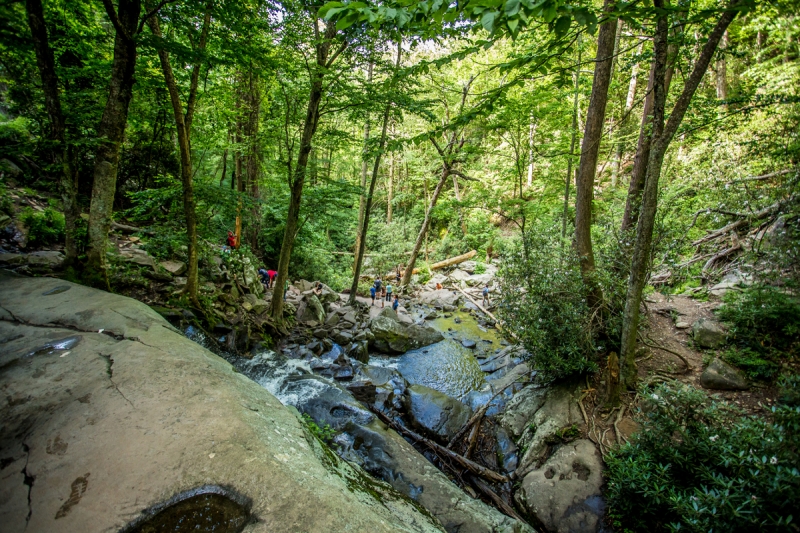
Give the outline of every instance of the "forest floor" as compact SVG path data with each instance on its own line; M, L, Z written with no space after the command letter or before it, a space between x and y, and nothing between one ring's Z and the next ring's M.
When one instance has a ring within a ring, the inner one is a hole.
M691 325L700 318L717 321L713 311L722 304L719 300L699 301L684 295L666 295L655 292L645 298L646 313L643 318L646 322L643 340L647 345L640 340L637 360L639 381L653 383L672 380L692 386L699 390L705 390L700 383L700 378L707 363L721 354L723 350L703 350L693 345ZM584 408L588 417L587 436L596 443L604 454L612 446L628 439L640 426L633 420L638 404L638 393L629 393L623 401L621 418L618 411L609 411L602 405L602 392L605 388L604 374L598 372L585 390ZM752 383L751 389L743 391L729 391L707 390L709 396L724 400L735 405L748 414L767 416L779 393L777 386ZM680 354L689 364L690 368L671 351Z

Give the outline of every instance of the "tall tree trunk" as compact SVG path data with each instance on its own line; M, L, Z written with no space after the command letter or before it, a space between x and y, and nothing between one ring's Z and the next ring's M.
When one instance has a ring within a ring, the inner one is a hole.
M636 224L638 219L642 193L645 185L645 177L649 160L652 132L651 123L654 103L653 76L655 61L651 67L648 82L636 152L621 227L621 232L626 232L632 229ZM665 94L669 91L677 57L677 45L669 44L667 51L667 64L664 82ZM685 13L678 13L678 19L684 18Z
M261 98L257 75L251 66L249 73L246 98L247 112L247 118L245 124L245 135L247 139L247 150L245 156L245 169L247 184L247 190L252 199L256 200L259 196L258 173L259 169L258 134ZM258 203L254 201L251 216L249 238L251 249L257 249L258 245L259 217L259 208Z
M390 111L393 103L390 100L386 105L383 117L381 134L378 149L373 167L368 194L366 199L365 214L362 227L360 231L362 237L359 243L359 249L357 253L357 261L354 270L354 275L348 302L349 305L353 305L357 294L358 286L365 250L366 237L368 233L368 229L375 186L377 181L380 163L386 142L388 124ZM402 40L398 38L397 49L397 53L394 72L391 76L396 80L401 60L402 46Z
M283 288L288 278L288 269L294 242L297 235L302 196L313 138L319 122L320 113L319 108L323 92L323 81L326 72L344 49L344 44L329 58L330 48L336 33L335 21L327 22L323 36L319 35L318 20L314 20L316 63L311 73L309 101L300 142L297 162L291 180L291 193L286 222L284 236L279 257L278 268L271 303L270 312L273 319L279 324L283 322Z
M450 175L450 168L445 164L443 164L442 173L439 181L432 195L419 233L416 240L415 245L405 269L401 284L406 286L411 282L411 278L415 263L422 247L426 240L427 233L430 223L433 209L435 208L436 203L445 183Z
M638 77L639 61L632 66L628 90L625 102L618 125L617 141L615 148L615 156L612 177L612 188L617 188L622 158L625 144L624 139L628 131L628 122L627 118L633 107L635 99ZM637 55L641 55L644 43L640 43L637 51Z
M359 261L358 253L361 248L360 244L363 237L361 231L365 214L366 202L367 201L366 194L368 167L367 157L370 134L370 121L368 115L364 127L364 147L362 153L362 162L360 180L361 193L359 196L359 213L356 237L354 263L353 265L354 271ZM372 84L374 64L370 61L368 65L367 82Z
M395 161L396 157L393 151L390 157L390 164L387 188L387 224L392 224L394 187L395 175Z
M185 115L178 87L171 64L169 54L164 48L158 48L158 54L171 102L176 126L181 163L181 175L187 238L188 242L187 281L184 291L196 307L201 307L197 297L199 281L198 270L197 225L193 185L192 159L190 141L192 121L197 98L197 89L199 81L200 61L194 65ZM205 48L210 20L210 5L207 5L198 50L202 52ZM153 34L158 38L162 38L158 16L153 16L147 22Z
M529 127L528 146L528 156L527 181L527 188L531 188L532 184L533 175L534 143L534 139L536 128L535 118L531 114Z
M720 56L715 65L716 84L716 95L718 100L726 101L728 97L728 87L726 61L724 55L721 55L728 46L728 34L726 30L719 47L720 51ZM723 109L727 110L727 104L723 104Z
M664 73L666 69L667 47L666 15L658 18L655 61L656 82L654 86L653 134L643 196L641 214L638 221L623 319L620 360L620 374L622 385L631 388L635 387L637 379L635 353L641 298L647 276L657 206L658 184L666 151L686 113L690 103L712 60L716 49L726 30L738 13L735 1L721 16L703 48L665 125L664 120L664 110L666 98L666 81ZM655 0L656 7L663 6L663 0Z
M220 179L220 183L219 186L222 187L227 171L228 148L227 146L223 151L222 171Z
M565 183L564 202L562 224L562 239L566 238L566 232L569 208L570 185L572 178L572 166L578 128L578 106L581 56L580 41L580 36L577 42L578 52L577 67L575 73L575 81L571 130L570 152L568 158L568 165Z
M99 141L95 155L88 235L89 243L84 278L87 284L109 288L106 264L108 237L111 221L118 168L120 147L123 141L134 81L135 65L137 57L136 44L133 37L137 29L141 8L141 0L120 0L116 14L110 2L108 3L109 15L115 23L116 32L111 75L108 97L97 131Z
M65 257L64 266L72 266L77 258L77 249L75 237L76 223L80 213L77 201L77 175L74 170L74 164L70 155L71 151L66 141L66 125L60 100L58 77L56 73L54 55L49 43L43 9L41 0L26 0L26 9L44 93L46 107L50 122L50 138L54 143L55 161L60 168L61 174L59 180L65 218Z
M575 209L576 213L575 230L575 245L580 261L582 276L589 289L589 303L591 307L600 299L599 287L594 279L595 264L591 239L592 206L594 185L598 157L602 136L611 77L617 20L608 20L600 26L598 37L597 52L591 98L587 113L576 185ZM615 4L610 0L605 0L604 11L610 12Z

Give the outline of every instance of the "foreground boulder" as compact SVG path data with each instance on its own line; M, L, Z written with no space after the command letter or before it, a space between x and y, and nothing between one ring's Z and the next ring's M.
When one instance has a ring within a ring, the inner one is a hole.
M219 531L273 532L308 531L441 531L437 520L388 485L370 478L360 469L338 459L313 436L295 414L257 384L234 370L231 365L180 334L154 311L134 300L49 278L27 279L0 274L0 383L7 405L0 416L0 456L4 459L0 477L0 521L5 532L46 532L119 531L129 523L151 520L151 512L168 502L182 502L183 508L172 507L178 520L190 520L214 501L220 502L229 528L217 527ZM157 524L148 530L161 531L167 526Z
M515 498L524 507L542 524L547 531L562 533L595 533L599 528L605 507L600 490L603 482L602 469L603 461L593 443L589 440L581 439L565 445L556 451L541 468L531 472L525 476Z
M470 407L455 399L443 393L422 385L412 385L407 388L404 403L408 414L413 424L427 434L442 441L449 441L464 425L472 415L472 411Z
M457 306L460 298L459 293L446 289L441 289L428 292L423 292L419 297L419 301L424 304L430 305L441 308L446 305L451 306Z
M692 326L694 341L697 346L701 348L714 349L718 347L724 343L726 339L725 331L716 322L703 318L699 318Z
M370 329L374 337L370 342L370 346L381 352L392 354L401 354L410 350L426 346L444 340L442 334L434 329L418 325L406 325L383 313L370 321Z

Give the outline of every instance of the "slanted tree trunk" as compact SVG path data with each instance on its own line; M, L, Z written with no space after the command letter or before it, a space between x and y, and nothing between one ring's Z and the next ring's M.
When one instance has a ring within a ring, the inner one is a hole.
M370 122L368 116L364 126L364 148L362 152L362 162L360 180L361 193L359 196L359 213L358 222L355 245L355 254L353 266L354 272L359 260L359 253L361 241L363 237L361 233L365 214L366 202L366 194L368 166L367 155L368 146L370 135ZM371 61L368 65L367 81L369 85L372 83L373 75L373 64Z
M392 106L392 102L388 101L385 108L382 121L382 126L378 149L373 167L368 194L366 200L364 217L360 231L362 237L359 242L359 248L357 251L353 280L348 301L348 305L353 305L356 300L358 286L365 250L366 237L368 233L369 222L374 192L379 170L380 163L386 142L387 133L390 111ZM395 71L392 75L395 81L400 64L402 48L402 40L399 39L397 45L397 54L395 66Z
M88 235L89 243L84 278L88 284L109 289L106 265L106 254L112 214L119 160L119 152L124 136L132 93L137 53L134 37L137 27L141 10L141 0L119 0L117 12L114 12L110 0L107 4L107 10L116 30L111 76L107 101L97 130L98 144L95 155Z
M65 266L72 266L77 258L77 249L75 237L76 223L80 214L77 202L77 176L71 156L71 151L66 141L66 124L60 100L59 80L55 70L54 54L49 42L41 0L26 0L26 9L45 98L45 105L50 121L50 140L54 142L55 163L60 167L61 174L59 180L65 218Z
M418 255L425 241L430 223L432 213L443 187L450 175L450 170L447 165L443 165L441 177L432 195L419 233L416 240L415 245L406 267L402 280L402 285L407 285L411 282L411 278Z
M589 303L592 307L600 298L599 287L594 279L595 264L591 239L591 227L594 184L600 144L602 137L611 76L617 21L612 19L605 22L599 27L597 53L591 98L587 112L578 173L576 180L576 194L575 207L576 215L574 240L580 263L583 280L589 288ZM615 4L610 0L605 0L604 10L609 13Z
M567 173L565 183L564 202L562 224L562 239L566 239L566 232L569 208L570 185L572 178L572 166L578 128L578 106L579 92L580 70L581 57L580 40L580 36L577 41L578 53L577 62L578 66L575 71L575 81L571 130L570 153L569 151Z
M185 115L178 87L171 64L169 54L165 48L159 48L158 53L165 81L171 101L176 126L181 163L181 175L187 238L188 242L187 281L184 291L195 306L201 307L197 297L199 281L198 274L197 225L193 185L192 159L190 141L190 130L196 105L200 66L199 61L194 65ZM211 16L210 3L207 7L197 51L205 51ZM156 15L148 20L148 24L153 34L162 39L159 20Z
M310 74L310 88L309 101L300 142L298 157L290 183L291 193L284 235L280 253L274 291L271 302L270 313L277 325L283 323L283 288L288 278L288 269L294 242L297 235L302 196L313 138L318 126L320 114L319 106L322 99L324 76L346 45L346 41L332 54L330 54L331 44L337 33L335 20L326 23L324 34L320 35L318 23L314 18L316 62Z
M638 328L641 298L647 275L653 231L657 207L658 184L666 151L686 113L690 103L712 60L716 49L726 30L738 13L735 0L721 16L704 46L665 126L664 121L664 110L666 99L667 28L666 15L659 17L655 43L656 47L655 62L653 125L652 145L647 170L640 217L638 221L623 319L620 360L620 384L629 388L635 387L637 378L635 355L636 340ZM655 0L656 8L663 8L664 0Z

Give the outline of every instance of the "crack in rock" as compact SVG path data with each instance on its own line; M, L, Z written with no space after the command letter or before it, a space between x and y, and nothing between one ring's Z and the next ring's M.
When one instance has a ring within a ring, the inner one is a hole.
M23 441L22 446L26 456L26 464L21 472L24 476L24 480L23 482L28 488L27 500L28 506L28 514L26 517L26 521L25 530L32 516L32 505L31 494L35 479L35 476L28 473L28 464L30 456L30 449Z
M113 378L113 364L114 362L112 356L109 354L105 354L99 353L100 357L106 360L106 372L108 376L110 382L116 391L129 403L131 407L135 408L134 404L125 396L114 381Z

